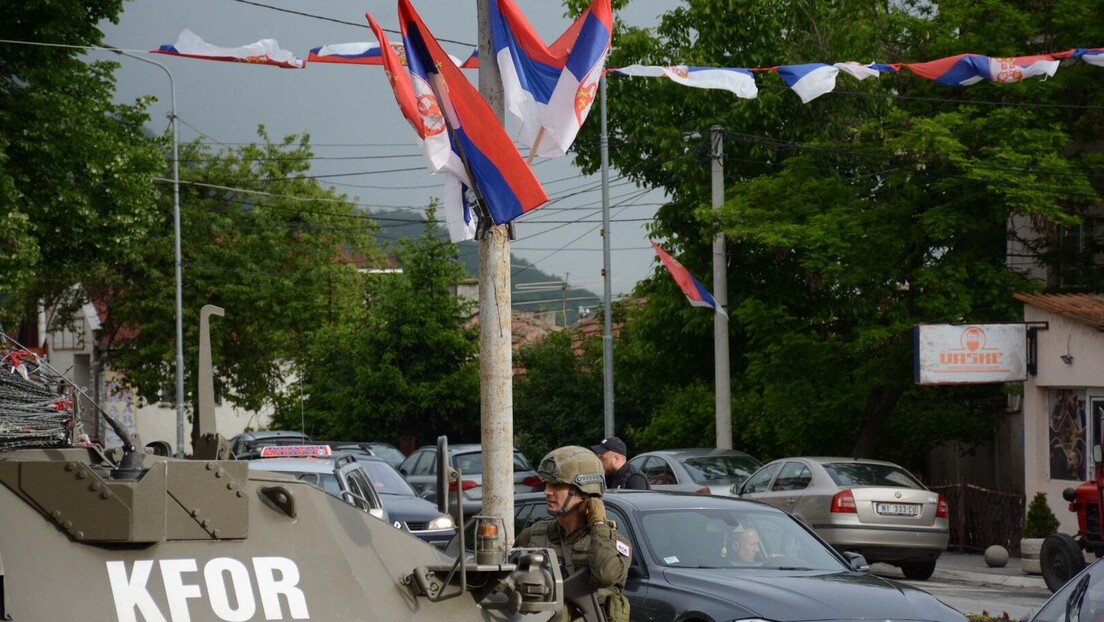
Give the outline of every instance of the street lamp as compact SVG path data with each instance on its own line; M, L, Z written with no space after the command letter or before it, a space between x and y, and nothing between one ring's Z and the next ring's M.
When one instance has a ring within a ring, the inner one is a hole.
M172 130L172 148L174 212L175 299L176 331L176 390L177 436L176 452L178 457L184 457L184 375L183 348L182 307L181 221L180 216L179 189L178 144L177 136L175 87L172 74L164 64L115 48L108 48L114 52L158 67L164 71L169 78L171 99L170 121Z

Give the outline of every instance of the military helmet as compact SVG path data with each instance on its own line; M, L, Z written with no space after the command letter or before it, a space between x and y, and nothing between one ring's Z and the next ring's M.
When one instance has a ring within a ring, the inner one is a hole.
M565 446L554 450L544 457L538 469L538 475L542 481L573 485L589 496L601 497L605 490L605 478L603 466L596 455L589 449L579 446Z

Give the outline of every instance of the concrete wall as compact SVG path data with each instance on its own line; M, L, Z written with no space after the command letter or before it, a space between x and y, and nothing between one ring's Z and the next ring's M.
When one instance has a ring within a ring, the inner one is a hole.
M1060 531L1071 534L1077 531L1076 517L1071 513L1062 497L1063 488L1073 487L1093 475L1092 444L1098 444L1104 423L1104 333L1090 326L1025 304L1025 322L1047 322L1047 330L1038 330L1038 374L1029 376L1024 388L1024 481L1026 498L1029 502L1038 491L1046 493L1048 504L1061 521ZM1077 468L1079 475L1071 478L1069 468L1062 469L1062 453L1068 458L1073 455L1075 448L1085 466ZM1075 398L1079 403L1081 420L1071 422L1063 413L1063 402L1072 403ZM1068 364L1062 356L1071 357Z

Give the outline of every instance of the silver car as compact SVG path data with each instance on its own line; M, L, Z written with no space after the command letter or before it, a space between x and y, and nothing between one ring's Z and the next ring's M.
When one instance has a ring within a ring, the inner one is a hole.
M767 503L785 510L798 517L838 550L861 553L868 561L898 565L907 579L926 580L932 575L938 558L947 547L949 539L949 513L947 503L943 496L929 490L905 469L891 462L838 457L797 457L776 460L765 465L737 489L738 496Z
M730 495L732 487L741 483L761 466L761 462L747 453L737 450L723 450L712 448L689 448L685 449L659 450L640 454L628 461L643 472L653 490L670 490L723 495Z

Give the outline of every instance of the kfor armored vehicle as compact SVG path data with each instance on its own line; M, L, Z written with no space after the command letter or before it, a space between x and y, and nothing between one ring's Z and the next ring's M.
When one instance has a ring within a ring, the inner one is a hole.
M251 472L246 462L234 460L226 440L214 433L207 322L222 309L208 306L201 313L199 408L193 423L194 457L186 460L146 452L137 436L103 413L122 445L108 448L73 441L73 391L45 361L17 347L2 351L4 383L0 385L0 542L0 621L211 622L270 620L458 622L484 620L545 620L571 601L592 620L600 620L588 595L574 595L575 577L564 585L554 551L543 549L505 549L492 518L480 530L475 554L456 558L310 484L279 473ZM442 483L458 474L441 470Z

